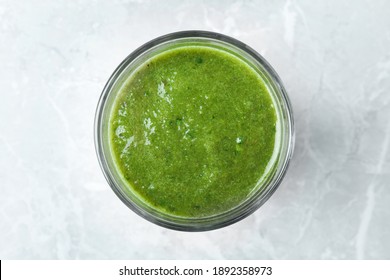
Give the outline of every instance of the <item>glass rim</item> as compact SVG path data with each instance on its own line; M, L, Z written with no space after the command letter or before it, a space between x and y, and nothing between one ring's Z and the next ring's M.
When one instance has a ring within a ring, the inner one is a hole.
M204 231L218 229L235 223L247 217L261 207L273 194L279 186L285 175L292 157L295 139L294 122L291 103L281 80L276 72L268 62L258 53L253 49L237 39L215 32L196 30L190 30L171 33L156 38L144 44L129 54L117 67L111 75L104 87L99 99L95 115L94 126L94 142L99 164L108 183L113 191L125 205L137 214L147 220L155 224L171 229L182 231ZM127 196L123 192L114 180L103 149L102 120L103 114L107 100L116 81L130 63L137 59L149 50L162 44L174 40L187 38L212 39L219 42L232 45L247 54L262 66L274 85L276 86L276 90L280 96L284 105L287 119L288 129L286 153L276 165L281 169L271 176L276 176L272 184L268 183L264 189L256 195L252 195L246 200L234 208L240 207L233 217L228 217L230 210L210 217L200 218L180 218L191 222L187 223L179 223L176 221L157 217L151 213L142 209L137 205ZM223 221L217 222L218 216L227 216Z

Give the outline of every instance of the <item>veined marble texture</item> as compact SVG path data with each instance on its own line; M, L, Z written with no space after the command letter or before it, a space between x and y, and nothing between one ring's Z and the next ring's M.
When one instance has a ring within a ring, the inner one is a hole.
M390 259L390 0L273 1L159 1L137 0L54 1L0 0L0 82L1 88L0 111L0 259ZM104 179L95 154L93 139L93 124L96 105L104 85L115 68L127 55L143 43L163 34L190 29L216 31L235 37L260 52L273 66L281 77L290 96L295 113L296 133L295 153L284 181L269 201L251 216L231 226L210 232L196 233L178 232L162 228L144 220L131 211L117 198Z

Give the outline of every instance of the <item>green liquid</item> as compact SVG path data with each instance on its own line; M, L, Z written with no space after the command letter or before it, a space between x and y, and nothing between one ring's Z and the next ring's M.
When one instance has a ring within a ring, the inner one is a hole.
M127 182L129 190L136 193L140 198L153 208L171 215L183 217L206 217L227 211L243 202L256 187L263 176L274 152L276 133L276 114L271 97L260 75L242 60L224 51L204 46L189 46L175 48L164 52L152 58L142 65L125 83L118 95L110 118L110 144L119 170Z

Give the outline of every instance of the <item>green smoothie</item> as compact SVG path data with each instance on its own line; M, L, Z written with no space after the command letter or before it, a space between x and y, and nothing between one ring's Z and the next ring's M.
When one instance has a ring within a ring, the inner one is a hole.
M126 81L117 95L110 118L110 147L114 156L117 168L127 184L128 191L134 193L147 204L158 211L174 216L193 218L206 217L226 212L240 204L255 190L261 186L260 181L272 170L276 137L276 127L277 117L271 96L261 76L249 65L241 59L223 50L205 46L183 46L167 50L153 57L140 66Z

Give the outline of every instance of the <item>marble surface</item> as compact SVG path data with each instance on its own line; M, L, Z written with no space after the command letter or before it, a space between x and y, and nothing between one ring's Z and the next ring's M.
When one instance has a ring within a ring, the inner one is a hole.
M367 1L332 0L328 1L154 1L142 0L54 1L0 0L0 83L1 87L0 120L0 258L13 259L390 259L390 2L385 0ZM126 208L109 188L98 165L93 142L93 124L96 105L104 84L117 65L135 48L159 35L186 29L199 29L221 32L245 42L264 55L282 77L293 104L296 124L296 149L287 176L276 193L259 211L237 224L213 232L189 233L171 231L147 222Z

